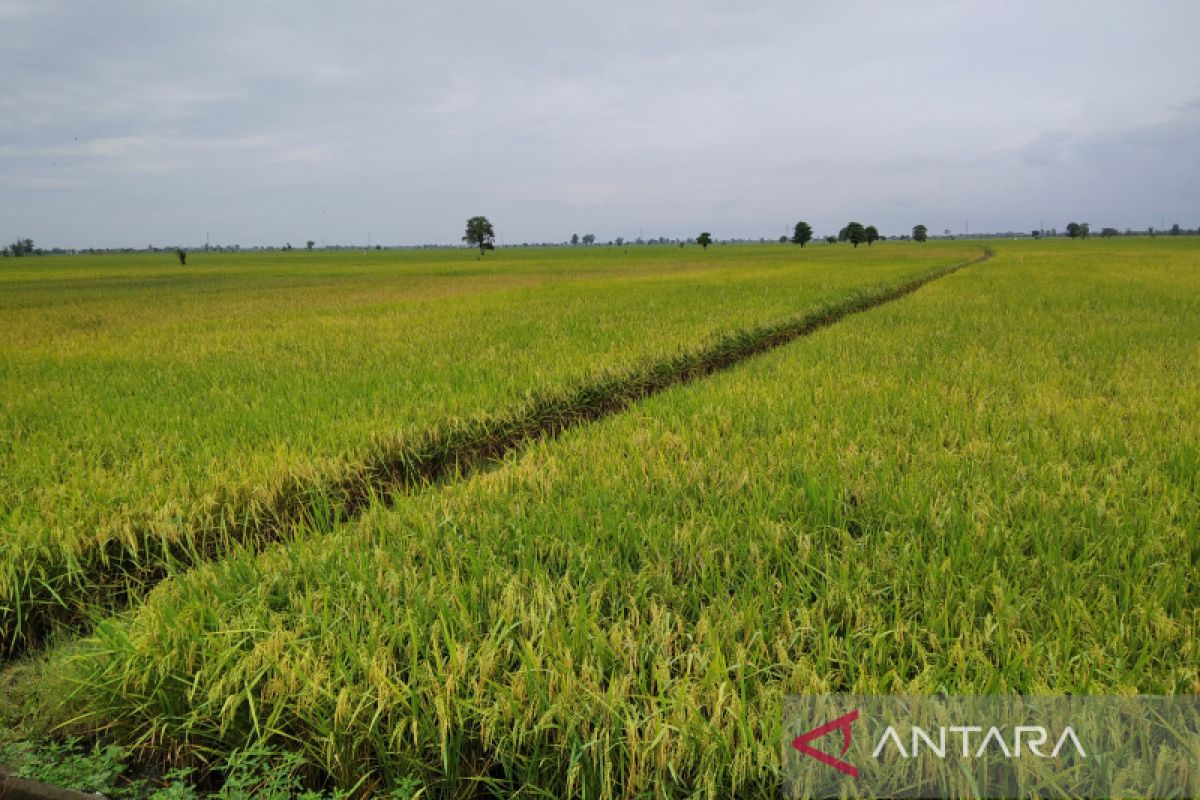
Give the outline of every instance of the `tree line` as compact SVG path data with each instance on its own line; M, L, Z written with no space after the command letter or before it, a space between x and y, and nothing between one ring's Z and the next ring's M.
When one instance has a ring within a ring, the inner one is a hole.
M41 255L41 250L35 250L33 239L24 238L26 239L19 239L2 250L5 256L21 257L34 254Z
M887 238L882 236L874 225L864 225L857 221L851 221L838 232L837 236L826 236L825 241L830 244L849 241L855 248L864 242L869 246L875 242ZM795 224L793 235L788 240L785 236L781 241L788 241L803 247L813 239L813 229L807 222L801 221ZM912 237L915 241L922 242L926 241L928 233L926 225L918 225L913 228Z
M463 240L468 246L478 246L481 255L495 248L495 228L486 216L478 215L468 219ZM875 225L864 225L857 221L851 221L836 234L823 237L826 243L850 242L856 249L862 243L870 244L888 238L881 235ZM35 247L32 239L22 238L0 249L0 257L20 257L43 254L43 250ZM796 244L803 248L815 238L812 226L804 220L795 224L791 236L780 236L779 242ZM1065 228L1065 236L1072 239L1088 239L1091 233L1089 223L1070 221ZM694 239L688 239L687 243L699 244L705 249L716 241L710 231L703 231ZM596 240L595 234L576 234L570 237L570 245L594 245ZM912 227L911 240L924 243L928 238L928 227L922 223ZM1030 234L1033 239L1059 236L1057 229L1034 229ZM1173 236L1188 234L1200 234L1200 226L1195 230L1185 230L1176 222L1166 233ZM1108 239L1122 234L1114 227L1103 227L1099 234ZM1144 231L1125 230L1124 235L1155 235L1159 233L1153 226ZM181 264L186 264L187 251L180 246L174 251ZM677 242L660 236L648 242L663 244ZM306 250L312 251L316 243L312 239L305 242ZM608 244L625 245L624 237L618 237ZM293 250L289 242L283 249ZM640 236L635 243L645 243ZM678 240L679 247L684 246L685 242ZM946 230L944 235L951 236L950 230ZM55 248L54 253L64 252ZM904 240L910 236L899 236Z
M478 247L482 256L488 249L494 249L495 233L494 226L486 216L478 215L468 218L462 241L468 245ZM855 248L865 242L868 246L884 238L874 225L865 225L856 221L851 221L839 231L838 235L825 237L826 242L832 243L849 241ZM781 237L780 242L789 241L803 247L813 240L814 230L805 220L795 224L792 237ZM595 244L595 234L580 235L576 233L571 236L569 241L572 246ZM715 241L710 231L703 231L693 240L705 250ZM913 228L912 239L922 242L927 239L927 226L918 225ZM620 247L625 242L619 236L614 242ZM681 248L684 243L679 241Z

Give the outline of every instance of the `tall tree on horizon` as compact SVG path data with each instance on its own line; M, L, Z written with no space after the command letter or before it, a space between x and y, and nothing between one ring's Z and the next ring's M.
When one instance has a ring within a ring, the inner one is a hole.
M796 223L791 241L794 244L798 244L802 249L813 237L813 229L806 221L801 221Z
M852 221L840 231L838 237L842 241L850 241L856 249L859 244L866 240L866 230L862 224L856 221Z
M475 216L467 219L465 235L461 238L469 245L479 246L481 256L486 249L492 249L495 235L493 226L485 216Z

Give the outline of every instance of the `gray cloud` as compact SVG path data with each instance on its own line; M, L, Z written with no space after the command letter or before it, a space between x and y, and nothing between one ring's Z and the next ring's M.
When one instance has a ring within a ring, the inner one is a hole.
M778 235L800 216L826 232L854 216L898 233L921 221L933 228L1024 229L1077 217L1122 226L1194 220L1200 209L1197 133L1200 60L1191 38L1200 10L1191 0L1128 4L1017 0L1002 7L974 2L663 2L598 4L449 2L422 4L274 2L232 3L0 1L7 46L0 53L0 82L8 110L0 122L0 235L68 245L197 242L277 243L323 237L331 241L454 242L467 215L486 212L511 241L563 239L572 233L693 235L702 228L730 236Z

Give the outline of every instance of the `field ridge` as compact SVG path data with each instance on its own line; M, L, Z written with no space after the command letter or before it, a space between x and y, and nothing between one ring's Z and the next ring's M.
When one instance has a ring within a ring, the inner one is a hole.
M240 487L213 498L205 514L170 536L150 518L135 522L119 537L108 540L81 557L83 569L10 582L0 600L0 657L13 658L39 648L58 626L81 626L97 612L116 611L173 572L209 561L242 547L257 549L291 536L296 529L326 531L355 517L374 502L390 503L390 496L461 480L533 442L556 437L564 431L621 412L638 401L676 385L692 382L829 326L845 318L901 298L950 273L988 260L993 252L986 246L978 257L937 268L890 286L859 290L847 299L822 304L775 322L748 327L689 350L628 368L600 373L566 389L539 391L511 410L492 415L450 419L418 433L375 441L373 450L360 460L283 476L271 487ZM34 572L36 553L17 571Z

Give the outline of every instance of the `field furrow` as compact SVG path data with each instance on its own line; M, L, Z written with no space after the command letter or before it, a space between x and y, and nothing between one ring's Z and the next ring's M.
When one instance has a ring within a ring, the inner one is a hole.
M705 261L668 252L635 267L618 254L588 255L573 275L552 260L479 262L434 255L434 265L364 262L340 274L318 259L246 275L229 266L209 271L159 271L112 262L112 274L65 271L55 284L24 273L7 274L6 337L3 412L10 436L2 475L4 535L0 547L0 647L11 655L37 646L58 624L74 625L96 612L117 609L171 572L209 560L242 545L256 548L285 536L297 525L328 528L379 497L471 470L524 443L616 409L665 386L704 373L912 289L963 260L972 249L952 246L928 251L908 247L846 263L779 248L733 250Z
M195 762L258 742L301 753L337 786L379 788L415 777L430 797L454 797L470 784L503 796L777 797L781 698L788 693L1193 693L1200 690L1200 548L1195 442L1200 439L1200 253L1192 244L998 243L996 258L703 381L671 388L617 414L507 455L501 468L376 507L332 533L228 557L165 580L137 609L99 625L94 636L59 664L88 727L147 752Z

